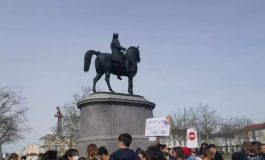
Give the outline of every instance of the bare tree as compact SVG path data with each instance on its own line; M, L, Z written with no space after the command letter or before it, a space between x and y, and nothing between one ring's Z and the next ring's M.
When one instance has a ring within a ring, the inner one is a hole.
M226 145L226 150L228 150L228 146L231 146L235 144L241 144L245 139L246 141L245 133L243 129L246 125L252 124L252 120L248 118L244 117L232 117L227 119L223 119L221 115L217 113L215 109L213 109L206 105L199 104L197 107L186 107L179 110L173 114L173 123L171 129L171 135L174 141L174 146L177 139L180 145L185 145L186 141L186 132L187 128L196 128L198 135L198 140L210 143L213 138L221 138Z
M76 106L75 102L71 102L73 103L69 103L63 106L63 113L64 115L63 119L62 126L63 135L69 138L69 147L72 148L75 142L79 135L80 129L80 112L78 108Z
M194 128L197 130L198 136L199 134L198 140L207 141L209 142L211 137L213 136L213 134L216 130L218 124L221 120L221 116L217 114L217 112L206 105L199 104L197 107L186 107L176 113L174 113L173 118L173 124L171 132L173 138L178 138L180 143L182 142L186 143L186 132L188 128Z
M196 111L198 118L198 131L201 136L201 139L203 139L210 143L210 139L211 139L214 132L216 132L217 125L221 123L222 119L221 115L217 114L216 110L209 108L208 105L204 105L200 104L196 109Z
M20 92L15 89L8 87L1 87L0 90L0 155L2 155L1 148L3 144L7 144L23 138L23 133L27 131L28 131L29 128L27 126L25 122L27 121L26 117L26 113L28 109L23 103L25 99L21 96Z
M244 127L248 125L253 124L252 120L244 116L243 117L235 118L234 121L234 128L236 129L236 133L239 138L238 143L240 143L240 145L243 141L247 140L246 137L245 133L243 129Z
M178 113L174 113L173 118L173 123L171 131L171 134L174 140L174 145L175 147L175 142L177 138L178 138L180 146L181 145L183 141L185 146L186 140L186 133L188 122L187 124L188 120L187 119L188 117L186 108L183 108L185 109L179 111Z
M198 124L197 123L198 117L195 109L191 107L186 107L182 109L181 109L176 113L174 113L173 118L173 123L171 131L171 134L174 140L174 145L175 147L175 142L177 138L179 140L179 144L182 145L182 142L184 143L183 145L186 145L186 139L187 129L189 128L193 128L197 129L198 128Z
M71 149L74 145L76 140L79 136L80 130L80 110L77 108L76 103L82 99L88 96L92 91L91 87L82 87L81 90L83 92L80 92L73 94L73 100L62 107L63 118L62 121L62 132L63 136L68 138L69 140L69 146ZM52 127L52 131L54 132L56 131L56 127Z

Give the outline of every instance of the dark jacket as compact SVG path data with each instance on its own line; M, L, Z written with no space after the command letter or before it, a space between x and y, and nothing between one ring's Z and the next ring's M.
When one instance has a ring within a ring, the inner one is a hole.
M232 155L232 156L231 160L237 160L237 155L238 157L239 152L234 152Z
M223 160L223 158L221 154L217 151L216 151L214 155L214 160Z
M245 150L241 150L243 151L238 152L236 156L236 160L242 160L246 159L247 155L246 151Z
M125 52L126 49L120 45L120 43L118 39L117 38L113 38L113 39L110 46L112 51L112 59L115 61L117 61L121 63L123 62L123 55L121 51L122 50L124 50Z
M140 160L139 156L132 150L127 148L123 148L125 149L120 149L116 151L112 154L111 153L110 160Z
M261 159L264 160L265 160L265 154L262 154L261 152L260 157Z

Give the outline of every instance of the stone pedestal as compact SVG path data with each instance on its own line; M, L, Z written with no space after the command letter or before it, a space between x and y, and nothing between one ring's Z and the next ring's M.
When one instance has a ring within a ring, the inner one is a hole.
M95 93L90 95L85 99L77 103L78 108L81 110L81 120L80 137L77 141L76 147L79 151L80 156L84 156L87 157L87 152L86 152L88 144L94 143L98 146L105 146L109 151L111 153L117 149L117 139L120 134L124 133L128 133L132 135L133 139L132 143L130 148L134 149L138 147L145 149L151 144L148 139L148 138L144 136L145 128L145 120L148 118L152 118L153 114L152 110L155 108L155 104L146 100L144 97L135 95L133 96L125 94L117 94L101 92L99 93Z

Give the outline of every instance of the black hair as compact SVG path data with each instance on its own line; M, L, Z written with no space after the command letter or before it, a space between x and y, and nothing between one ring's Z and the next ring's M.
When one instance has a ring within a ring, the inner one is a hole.
M28 158L25 156L21 156L21 159L25 159L26 160Z
M84 157L80 157L79 160L86 160L86 158Z
M142 151L142 148L141 147L137 147L135 151L137 154L141 151Z
M163 156L164 158L163 154L158 146L149 146L146 152L146 156L147 160L163 160Z
M160 149L163 149L167 147L165 144L161 144Z
M213 144L209 144L208 147L211 148L215 148L217 147Z
M78 156L78 150L74 149L69 149L65 152L64 156L69 157Z
M130 134L124 133L120 135L119 135L118 139L120 142L124 142L122 143L127 147L129 147L132 141L132 138Z
M184 159L185 157L181 147L174 147L173 150L176 154L178 159L180 157Z
M9 159L13 159L18 158L18 155L15 153L11 153L10 157L9 158Z
M206 142L202 143L200 148L203 148L203 146L208 147L209 146L208 143L204 143Z
M42 157L41 160L57 160L57 151L51 150L49 150L45 152Z
M100 155L104 155L102 154L107 155L108 155L108 149L107 151L106 147L102 146L98 148L98 154Z

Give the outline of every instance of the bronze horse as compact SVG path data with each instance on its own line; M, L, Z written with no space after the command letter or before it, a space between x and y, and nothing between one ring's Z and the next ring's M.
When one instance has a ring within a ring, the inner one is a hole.
M140 54L139 47L130 46L127 50L124 56L124 64L118 64L113 62L112 59L112 55L107 53L103 53L92 50L90 50L85 53L84 60L84 72L88 72L90 67L91 61L92 56L95 55L98 57L95 59L95 65L97 74L93 80L93 92L96 92L96 85L97 81L101 78L104 73L105 75L105 80L108 86L108 89L112 92L114 92L111 87L110 83L109 82L110 74L119 75L128 77L128 91L130 95L133 95L133 77L136 75L137 71L137 65L140 61Z

